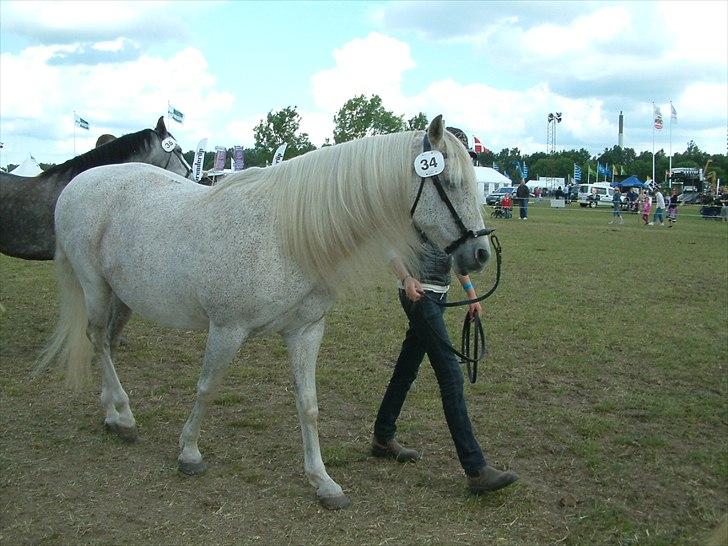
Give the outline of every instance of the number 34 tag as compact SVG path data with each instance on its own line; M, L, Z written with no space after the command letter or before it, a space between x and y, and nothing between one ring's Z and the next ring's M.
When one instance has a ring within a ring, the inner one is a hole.
M431 151L427 151L420 154L414 159L414 168L416 172L420 177L424 178L440 174L444 169L444 158L441 152L435 150Z

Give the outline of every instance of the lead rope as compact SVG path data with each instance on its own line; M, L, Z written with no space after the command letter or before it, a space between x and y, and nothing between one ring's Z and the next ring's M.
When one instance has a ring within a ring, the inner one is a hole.
M466 363L468 378L471 384L475 383L477 379L478 363L485 358L486 353L485 332L479 316L471 317L466 313L461 334L461 352L451 345L448 340L439 335L426 319L421 316L422 320L428 327L433 335L449 350L460 358L460 364ZM466 305L482 301L489 297L494 293L500 282L502 265L501 247L496 235L491 235L491 241L496 252L496 279L491 289L483 295L477 298L447 303L443 303L423 293L425 298L441 307L450 307ZM471 337L471 328L475 327L473 335ZM416 302L414 306L418 310Z

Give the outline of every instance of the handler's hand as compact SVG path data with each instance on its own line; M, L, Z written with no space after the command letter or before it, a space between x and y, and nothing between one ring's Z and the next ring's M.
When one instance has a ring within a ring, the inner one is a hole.
M480 302L476 302L469 305L469 315L471 319L471 320L475 318L475 316L482 316L482 308Z
M422 287L420 282L416 279L410 276L405 279L404 284L405 292L407 296L411 301L416 302L422 298L424 291Z

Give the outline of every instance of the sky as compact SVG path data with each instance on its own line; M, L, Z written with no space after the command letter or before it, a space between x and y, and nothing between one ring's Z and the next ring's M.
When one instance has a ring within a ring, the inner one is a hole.
M39 163L60 163L92 148L100 134L120 135L154 127L170 104L185 115L182 125L167 117L167 125L185 151L194 150L200 138L208 138L208 147L254 146L253 128L270 112L294 105L301 116L301 128L317 147L333 135L333 116L350 97L379 94L386 109L409 118L423 111L429 120L442 113L447 125L459 127L490 149L517 148L524 154L546 151L547 114L561 111L563 121L556 126L556 150L585 148L595 155L618 144L618 115L624 111L624 145L641 152L655 149L682 153L691 139L702 151L725 155L728 135L728 1L608 2L449 1L389 2L255 2L131 1L33 2L0 0L0 165L18 164L31 153ZM662 110L664 129L653 133L653 102ZM74 111L90 123L88 132L74 125ZM671 123L670 101L678 118Z

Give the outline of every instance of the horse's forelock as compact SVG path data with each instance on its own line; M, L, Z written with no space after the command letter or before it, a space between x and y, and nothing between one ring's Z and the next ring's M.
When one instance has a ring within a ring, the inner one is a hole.
M448 169L448 182L456 187L461 188L466 191L476 191L476 181L472 161L462 142L454 135L449 131L445 131L444 147L447 158L446 162Z

